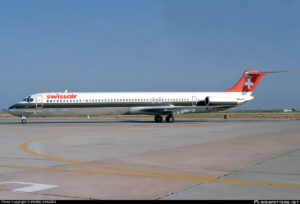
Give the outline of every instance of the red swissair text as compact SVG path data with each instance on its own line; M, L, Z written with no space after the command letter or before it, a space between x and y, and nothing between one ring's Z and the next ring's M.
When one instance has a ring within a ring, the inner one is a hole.
M76 99L77 95L76 94L72 94L64 95L57 94L55 95L47 95L47 99Z

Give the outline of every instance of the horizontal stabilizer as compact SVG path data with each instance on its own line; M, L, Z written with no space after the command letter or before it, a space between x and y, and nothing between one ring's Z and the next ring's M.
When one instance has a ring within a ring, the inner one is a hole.
M264 74L279 73L288 72L292 72L289 70L286 70L282 71L263 71L252 73L253 72L249 73L248 74L255 75ZM247 75L247 71L246 73Z

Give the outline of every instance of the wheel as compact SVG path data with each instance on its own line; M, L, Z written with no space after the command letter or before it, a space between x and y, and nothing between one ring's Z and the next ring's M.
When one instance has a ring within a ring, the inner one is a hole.
M22 124L26 124L27 122L27 120L26 119L22 119L21 122Z
M170 115L169 114L166 118L166 122L169 123L175 122L174 121L174 117Z
M163 119L161 115L155 115L155 119L154 117L155 121L156 122L162 122Z

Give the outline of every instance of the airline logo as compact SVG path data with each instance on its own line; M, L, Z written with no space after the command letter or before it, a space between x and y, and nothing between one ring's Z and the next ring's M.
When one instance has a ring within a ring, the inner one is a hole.
M250 90L254 83L251 81L251 78L247 78L249 79L245 82L245 87L246 85L249 90Z
M47 95L47 99L76 99L77 97L77 95L75 94L56 94L54 95Z
M253 92L260 80L260 79L267 74L261 71L253 70L246 70L243 75L237 83L230 89L225 92Z

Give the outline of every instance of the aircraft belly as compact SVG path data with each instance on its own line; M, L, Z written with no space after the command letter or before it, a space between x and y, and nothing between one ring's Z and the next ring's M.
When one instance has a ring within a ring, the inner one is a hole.
M22 115L30 117L34 117L35 116L39 117L58 116L74 116L91 115L89 116L96 115L117 115L128 114L130 108L126 107L105 107L103 108L50 108L32 109L28 109L21 111L19 111L18 115L20 116Z
M192 108L186 108L182 107L174 109L162 108L156 107L98 107L76 108L48 108L26 109L18 109L11 113L17 116L38 117L61 116L82 116L91 115L89 116L98 115L116 115L135 114L133 115L141 114L145 115L164 114L170 114L168 113L177 114L200 113L215 112L225 110L231 107L216 107L208 106L210 107L200 106L196 106Z

